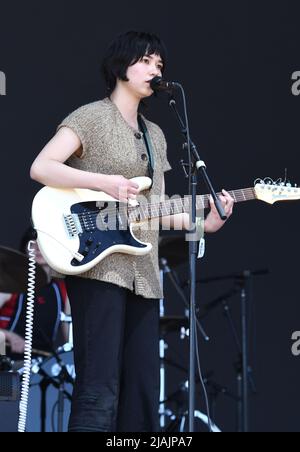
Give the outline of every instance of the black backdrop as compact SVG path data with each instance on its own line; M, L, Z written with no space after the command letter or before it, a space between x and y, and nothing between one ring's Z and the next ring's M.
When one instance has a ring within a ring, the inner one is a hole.
M181 81L187 92L192 134L207 164L216 188L232 189L251 186L256 178L269 176L276 179L284 176L284 169L288 168L291 181L300 183L298 125L300 98L292 95L292 72L300 70L299 51L299 1L234 1L184 2L180 7L171 2L152 3L133 1L127 2L74 1L9 3L2 4L0 14L0 70L6 74L6 96L0 96L1 176L1 244L16 248L22 232L29 221L31 201L39 186L29 179L29 170L32 160L54 133L56 126L63 117L79 106L103 97L105 93L100 73L101 56L108 42L118 33L129 29L150 30L159 34L167 44L169 56L166 78ZM258 394L251 397L250 426L252 431L300 431L298 414L300 362L291 352L291 334L300 329L299 304L299 203L270 206L256 201L237 206L233 218L221 232L208 238L206 258L198 265L199 276L212 276L245 269L270 268L270 276L257 278L253 284L254 304L251 325L251 361ZM234 363L236 356L231 334L219 307L202 322L211 338L209 345L200 340L202 364L204 372L213 371L212 379L235 393ZM174 170L167 174L167 192L185 194L187 186L178 163L182 155L180 134L164 97L151 100L148 116L162 126L168 139L169 157ZM216 423L225 430L235 430L235 404L229 397L218 395L216 409ZM200 286L197 298L201 306L232 286L230 282ZM185 362L186 344L173 333L170 357ZM168 283L166 303L168 313L181 313L183 308ZM170 388L186 377L182 372L172 371ZM238 319L239 301L237 296L231 303L234 316ZM179 267L181 279L185 278L186 266Z

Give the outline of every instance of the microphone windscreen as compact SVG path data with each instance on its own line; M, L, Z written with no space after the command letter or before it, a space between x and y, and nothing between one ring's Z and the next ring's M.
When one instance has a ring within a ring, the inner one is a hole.
M151 80L150 85L151 88L154 92L157 89L159 89L161 80L162 80L162 77L157 76L155 77Z

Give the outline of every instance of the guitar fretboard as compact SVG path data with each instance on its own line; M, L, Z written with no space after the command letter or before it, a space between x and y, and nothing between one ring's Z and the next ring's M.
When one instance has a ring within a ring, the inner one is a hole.
M135 208L129 212L129 221L138 222L182 213L189 212L190 209L191 197L187 196L183 198L173 198L163 202L152 204L151 203L145 204ZM257 199L253 188L246 188L229 192L236 203ZM203 210L209 207L209 203L210 195L199 195L197 198L197 210ZM222 195L222 193L218 193L218 195Z

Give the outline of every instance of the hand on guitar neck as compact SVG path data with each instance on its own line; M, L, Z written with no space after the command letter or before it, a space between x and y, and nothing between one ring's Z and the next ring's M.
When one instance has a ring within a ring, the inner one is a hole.
M211 208L210 212L206 218L204 225L204 229L206 233L214 233L218 231L223 226L225 222L221 219L214 202L211 196L210 199L210 208ZM226 190L222 190L222 195L219 195L219 198L223 207L226 216L228 221L233 212L233 207L235 202L233 198Z

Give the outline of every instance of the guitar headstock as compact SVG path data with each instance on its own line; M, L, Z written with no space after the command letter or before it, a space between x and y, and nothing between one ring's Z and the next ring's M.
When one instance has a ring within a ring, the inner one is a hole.
M281 201L287 201L300 200L300 188L296 185L294 186L290 183L284 182L280 179L276 182L269 178L263 180L261 179L256 180L254 185L254 189L256 196L256 198L267 203L272 204Z

